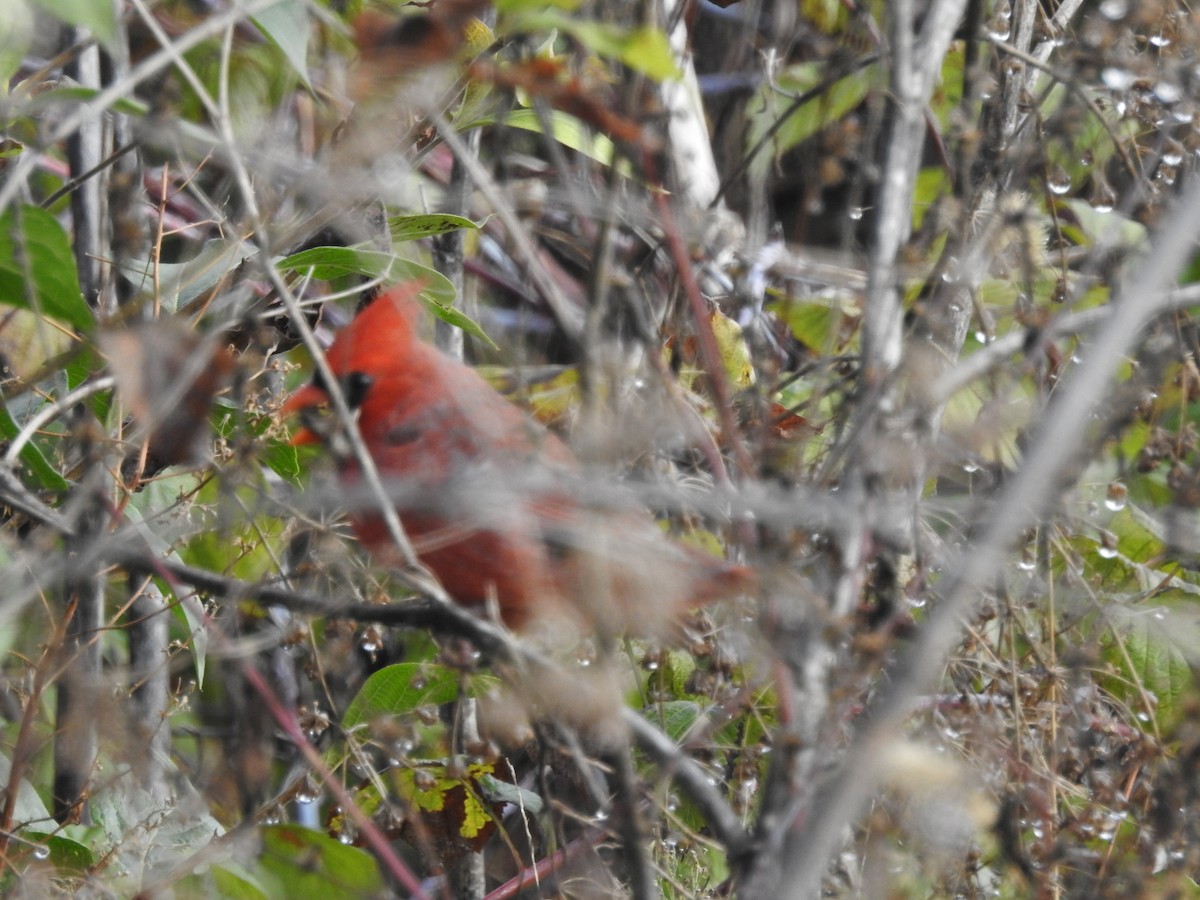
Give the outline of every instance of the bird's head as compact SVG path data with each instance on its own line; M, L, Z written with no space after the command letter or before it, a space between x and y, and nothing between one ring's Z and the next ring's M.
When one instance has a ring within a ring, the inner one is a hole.
M367 399L373 385L403 362L416 339L416 325L421 306L416 298L422 287L420 280L392 287L366 306L338 335L324 355L351 411L360 408ZM297 446L324 442L329 428L321 423L317 411L329 403L330 395L328 386L318 371L311 382L294 392L279 409L282 416L300 415L302 426L292 437L291 444Z

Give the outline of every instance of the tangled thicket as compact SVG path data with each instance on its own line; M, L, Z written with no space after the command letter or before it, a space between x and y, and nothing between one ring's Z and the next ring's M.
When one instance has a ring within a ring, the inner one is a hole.
M1182 2L983 0L632 3L508 0L183 2L10 0L0 41L0 569L2 634L0 861L8 893L336 896L1168 896L1192 894L1200 849L1197 706L1200 474L1192 404L1200 400L1196 186L1199 18ZM756 592L694 612L665 639L537 632L520 636L445 602L421 574L372 563L341 525L348 502L325 452L293 448L278 407L363 298L383 285L418 281L439 321L430 336L570 443L585 466L578 488L599 516L632 495L675 537L753 568Z

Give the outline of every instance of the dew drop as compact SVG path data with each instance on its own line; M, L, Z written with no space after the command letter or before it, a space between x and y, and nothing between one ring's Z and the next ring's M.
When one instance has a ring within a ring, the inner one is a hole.
M990 20L985 27L988 37L1000 41L1007 41L1011 34L1011 21L1010 17L1002 15L997 15Z
M1178 102L1182 99L1183 93L1180 87L1176 84L1172 82L1158 82L1153 89L1155 97L1158 101L1164 104L1170 105Z
M34 858L38 860L45 860L49 858L50 854L50 848L44 845L34 845L31 852Z
M295 796L295 800L301 804L311 804L316 802L320 798L321 792L320 787L314 783L310 776L306 776L303 782L297 789Z
M1051 193L1059 196L1067 194L1071 188L1071 180L1069 175L1062 167L1055 167L1048 176L1047 181L1047 186Z
M1105 507L1110 510L1115 512L1124 509L1127 503L1127 497L1128 491L1126 486L1119 482L1111 482L1107 489L1105 503Z
M1070 289L1066 277L1059 277L1056 281L1055 287L1052 293L1051 298L1052 302L1059 304L1065 303L1070 298Z
M1115 204L1115 197L1111 189L1103 182L1097 181L1093 189L1089 202L1092 208L1099 213L1106 213L1111 212Z
M383 639L382 634L378 628L372 625L365 628L359 636L359 647L373 662L377 654L382 647Z
M1136 79L1131 71L1118 67L1110 66L1104 68L1101 72L1101 82L1109 89L1113 91L1126 91L1131 87Z

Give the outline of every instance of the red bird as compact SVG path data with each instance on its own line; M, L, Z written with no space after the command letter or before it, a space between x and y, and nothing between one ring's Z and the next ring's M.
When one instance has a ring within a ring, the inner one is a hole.
M325 355L351 407L358 411L358 426L421 562L435 574L450 596L466 607L480 607L494 599L506 624L516 629L566 614L607 632L661 633L673 627L683 609L743 591L753 582L748 570L666 538L644 509L586 508L568 488L579 467L568 447L497 393L477 372L421 340L416 332L420 320L419 283L394 287L367 306L338 336ZM350 519L357 536L376 558L388 564L401 561L381 516L367 507L352 511ZM324 386L314 382L296 391L282 407L285 415L322 406L329 398ZM350 489L358 483L358 465L349 458L338 461L343 482ZM294 445L319 442L317 432L305 426L293 438Z

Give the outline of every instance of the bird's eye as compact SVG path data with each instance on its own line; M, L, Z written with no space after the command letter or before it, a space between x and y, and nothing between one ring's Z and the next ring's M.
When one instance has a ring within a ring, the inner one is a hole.
M354 371L347 374L342 381L342 388L348 406L352 409L358 409L364 401L368 392L375 380L372 376L360 371Z

